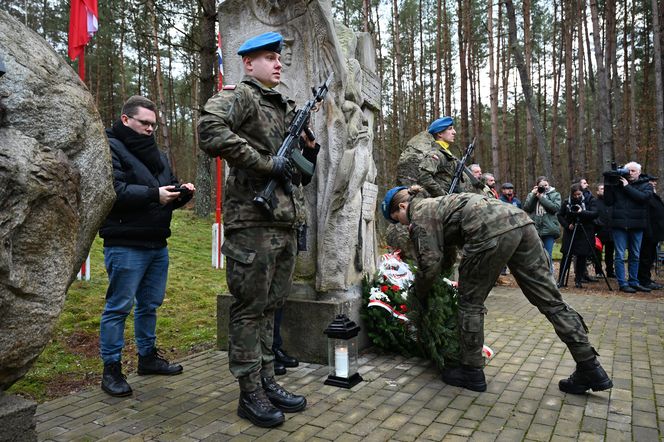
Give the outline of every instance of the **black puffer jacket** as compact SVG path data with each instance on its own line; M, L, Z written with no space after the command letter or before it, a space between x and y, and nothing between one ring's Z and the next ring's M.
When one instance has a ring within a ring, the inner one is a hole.
M159 187L169 185L179 185L177 178L173 175L165 155L159 154L165 167L156 176L114 135L111 129L107 129L113 164L114 186L117 197L113 207L99 231L100 236L104 239L104 246L125 246L151 248L160 248L167 245L166 239L171 235L170 224L173 210L182 206L191 199L192 194L184 195L173 203L162 206L159 202Z
M572 255L583 256L588 256L593 253L594 241L594 221L598 216L596 200L591 194L588 199L584 196L578 201L574 201L569 198L563 201L560 212L557 214L559 222L563 227L563 241L561 250L564 254L570 249ZM572 239L573 230L568 229L570 225L574 225L577 219L580 223L570 248L570 242ZM572 212L572 206L579 205L581 209L576 213Z
M638 179L624 186L620 182L617 184L610 184L605 182L605 205L613 207L610 225L614 228L631 229L641 230L647 228L648 210L648 200L653 196L653 189L647 177L641 175Z

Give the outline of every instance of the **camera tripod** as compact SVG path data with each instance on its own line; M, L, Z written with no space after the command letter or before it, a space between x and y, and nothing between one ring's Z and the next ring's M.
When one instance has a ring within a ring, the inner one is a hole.
M579 226L591 250L591 258L596 267L601 269L601 261L598 261L598 258L594 252L595 247L593 241L592 243L583 225L577 217L574 222L574 226L567 250L564 256L560 271L559 278L557 285L559 288L567 284L569 276L569 268L572 254L571 252L575 238L579 229ZM604 279L609 290L612 291L612 288L604 271L602 269L602 276ZM581 277L577 274L577 278ZM578 255L576 255L578 260Z

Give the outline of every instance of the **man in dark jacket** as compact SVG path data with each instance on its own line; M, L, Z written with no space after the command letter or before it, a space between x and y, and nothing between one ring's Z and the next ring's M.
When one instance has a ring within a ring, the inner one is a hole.
M105 307L101 317L100 336L100 350L104 365L101 389L113 396L129 396L132 391L121 370L121 353L124 346L124 325L135 301L134 320L136 346L139 354L138 374L180 374L183 366L168 363L155 347L156 311L164 299L169 259L166 239L171 235L170 224L173 210L182 206L192 198L195 187L190 182L180 186L170 168L165 155L159 151L154 136L156 125L156 108L153 102L141 96L131 96L124 105L121 117L107 131L112 157L116 201L99 232L104 241L104 257L109 280Z
M641 176L641 166L635 162L629 162L623 167L627 170L628 176L617 176L615 171L605 173L605 204L613 207L611 224L615 247L615 255L614 264L616 276L621 292L634 293L638 291L649 292L649 289L640 285L638 279L638 272L640 249L644 230L647 224L647 211L648 200L653 196L653 189L647 177ZM625 273L624 258L625 250L629 250L628 267L628 278Z
M664 286L655 282L651 276L651 269L657 258L657 246L658 242L664 240L664 204L659 196L656 192L656 187L657 177L651 176L647 176L653 189L653 196L648 202L648 219L647 226L644 232L642 241L638 272L638 276L639 284L652 290L661 290Z

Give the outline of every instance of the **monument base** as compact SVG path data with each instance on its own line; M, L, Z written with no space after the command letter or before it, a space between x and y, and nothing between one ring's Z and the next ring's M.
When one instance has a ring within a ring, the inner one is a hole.
M344 314L361 326L360 311L362 304L362 298L359 285L344 292L327 293L319 296L310 286L295 283L293 287L293 292L286 301L281 328L281 334L284 342L283 347L289 354L304 362L327 364L327 338L323 332L329 323L333 321L338 314ZM222 294L217 296L217 346L219 350L228 350L228 340L229 310L233 300L231 294ZM358 349L361 350L371 345L367 334L363 327L358 336Z
M0 393L0 432L0 441L37 441L36 426L34 418L37 406L35 402L13 395L9 395Z

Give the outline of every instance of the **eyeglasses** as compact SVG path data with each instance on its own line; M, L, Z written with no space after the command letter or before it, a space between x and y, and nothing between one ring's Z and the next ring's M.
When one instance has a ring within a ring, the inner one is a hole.
M158 127L158 123L156 122L152 122L135 118L136 117L129 116L127 117L133 119L138 122L144 126L150 126L154 129L156 129Z

